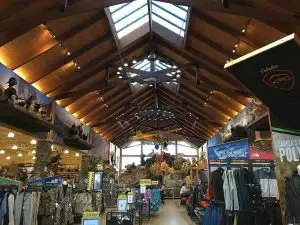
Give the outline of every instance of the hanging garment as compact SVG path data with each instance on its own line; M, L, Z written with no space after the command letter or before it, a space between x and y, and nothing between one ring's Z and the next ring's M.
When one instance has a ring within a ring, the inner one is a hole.
M0 215L0 224L2 224L5 216L8 210L8 197L9 193L5 193L2 199L1 200Z
M223 186L225 205L225 209L230 211L235 210L239 210L239 203L238 199L237 190L236 184L233 172L231 169L226 169L223 174L222 179L223 177Z
M286 216L288 224L293 224L294 218L300 218L300 176L298 175L293 175L295 176L287 177L285 181L286 191L285 195L286 201Z
M247 169L243 168L233 171L233 173L236 185L236 191L238 199L239 206L239 210L249 210L250 206L250 195L248 185L249 184L251 179L250 180L251 175Z
M204 218L203 225L221 225L222 223L222 211L221 207L218 206L213 203L211 203L204 215Z
M15 195L11 193L10 195L9 193L8 202L8 225L15 225L14 220L14 209L15 199Z
M218 200L224 200L223 184L223 180L222 178L224 170L222 168L218 168L216 171L212 172L210 179L209 188L209 195L211 199Z
M254 173L254 183L259 184L261 189L262 194L261 192L262 197L274 197L278 199L279 199L279 195L277 182L275 173L272 169L268 168L261 168L263 169L256 170Z
M161 202L160 189L152 189L152 190L151 194L152 193L151 197L150 208L151 212L155 212L158 211L161 204Z
M14 210L15 216L15 222L14 220L15 225L32 225L32 210L33 204L32 197L32 193L28 193L23 192L19 193L18 193L16 197Z

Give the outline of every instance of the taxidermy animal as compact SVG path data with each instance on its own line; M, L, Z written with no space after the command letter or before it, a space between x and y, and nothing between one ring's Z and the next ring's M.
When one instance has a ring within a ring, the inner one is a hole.
M14 103L17 98L17 94L16 90L13 86L17 85L17 79L15 77L11 77L8 82L7 81L9 87L4 91L4 100L6 100L12 103Z

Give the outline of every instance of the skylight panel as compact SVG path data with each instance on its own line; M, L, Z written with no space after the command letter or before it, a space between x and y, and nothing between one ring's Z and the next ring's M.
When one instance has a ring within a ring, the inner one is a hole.
M133 68L138 69L140 69L146 65L149 64L149 61L142 61L142 62L133 66Z
M132 3L128 4L124 7L110 14L112 14L112 16L113 22L115 23L122 19L127 17L139 9L144 6L147 6L147 0L137 0L139 1L135 1ZM111 6L110 9L111 11Z
M176 15L170 13L154 5L153 4L152 10L154 14L158 15L163 18L167 21L179 27L184 30L185 30L186 25L185 20L181 19L180 17L176 17Z
M115 24L116 31L118 32L127 27L128 26L133 25L133 23L134 23L140 19L141 19L146 16L148 16L148 8L145 6L144 6L131 14L120 20L116 23Z
M147 15L142 18L138 20L134 23L129 25L125 28L117 33L119 38L120 39L133 31L137 29L143 25L149 22L149 18L148 15Z
M183 30L161 18L154 14L152 17L153 21L154 21L170 30L175 33L180 35L180 36L184 37L185 33L184 30Z
M184 6L176 5L168 3L153 1L153 6L159 7L171 13L184 20L185 22L187 19L187 17L188 7Z
M120 4L109 7L110 13L113 13L117 11L123 7L131 3L122 3L124 4Z

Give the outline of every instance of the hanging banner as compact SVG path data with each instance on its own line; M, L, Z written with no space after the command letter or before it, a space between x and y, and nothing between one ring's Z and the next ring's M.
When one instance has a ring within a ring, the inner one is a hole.
M95 173L93 172L88 172L88 179L87 186L87 190L92 190L94 182Z
M300 120L295 118L299 117L300 109L297 105L299 103L300 89L299 77L300 71L299 62L300 50L298 37L294 34L292 34L283 38L246 55L226 64L225 68L238 79L263 102L278 119L285 122L286 127L293 129L299 129L300 125Z
M245 160L249 159L249 146L248 139L245 139L241 140L227 143L220 145L209 147L208 148L208 159L211 160Z

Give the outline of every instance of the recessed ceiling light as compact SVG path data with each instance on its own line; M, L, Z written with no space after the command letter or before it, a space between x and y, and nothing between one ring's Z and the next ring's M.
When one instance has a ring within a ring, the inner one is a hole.
M8 134L8 138L14 138L15 136L16 135L12 132L9 132Z
M65 154L69 154L69 150L65 150L64 153Z
M137 63L136 59L133 59L132 63L135 64Z
M8 156L7 155L6 160L10 160L11 158L12 157Z
M54 145L51 145L51 150L55 149L54 148Z
M175 69L178 67L174 64L173 67Z
M246 29L244 29L243 28L242 33L245 33L246 31Z
M36 145L37 143L38 142L34 139L32 139L30 143L33 145Z
M22 157L23 155L24 154L20 153L19 152L18 157Z
M67 55L71 55L71 53L69 52L67 52Z
M18 148L18 146L17 145L13 145L12 148L12 150L17 150Z
M81 154L77 153L76 152L75 157L79 157L80 155Z
M175 72L179 73L182 71L178 70Z
M36 158L36 156L33 156L32 159L35 160Z
M124 77L120 76L118 77L121 79Z
M122 67L118 67L118 70L122 70L123 68Z
M176 77L179 78L182 76L179 74L178 73Z
M33 149L32 154L36 154L36 150L34 150Z
M0 150L0 154L5 154L5 150Z

